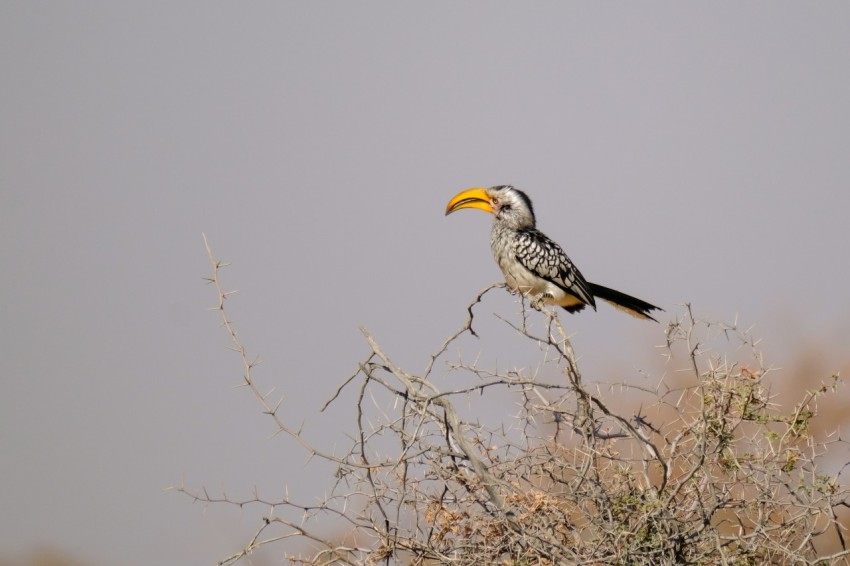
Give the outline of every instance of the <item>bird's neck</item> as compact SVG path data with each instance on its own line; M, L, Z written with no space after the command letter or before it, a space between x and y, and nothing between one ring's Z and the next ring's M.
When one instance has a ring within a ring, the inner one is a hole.
M493 234L505 232L521 232L534 229L534 224L506 222L497 220L497 221L493 223L492 230Z

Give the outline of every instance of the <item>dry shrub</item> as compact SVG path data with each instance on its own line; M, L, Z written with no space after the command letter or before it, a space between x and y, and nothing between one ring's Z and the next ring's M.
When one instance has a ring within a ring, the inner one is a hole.
M838 512L847 507L847 489L840 483L842 469L831 474L817 466L826 453L847 448L837 436L813 437L812 430L819 398L833 392L839 380L835 375L813 390L802 392L788 410L772 403L770 367L764 363L751 335L735 326L700 321L688 306L666 329L666 370L639 383L593 384L583 379L567 335L556 314L521 311L518 322L504 321L517 331L519 340L530 340L540 347L542 371L494 370L461 361L447 361L449 347L464 334L473 334L473 308L493 286L485 290L470 304L468 322L441 346L421 373L411 373L397 366L369 332L363 329L370 353L341 387L357 388L355 435L346 455L329 454L307 444L299 430L287 427L255 387L251 365L224 312L226 294L219 285L220 264L211 257L222 317L246 368L245 381L281 431L299 440L311 454L333 463L337 471L334 483L318 504L306 506L286 498L276 501L224 499L224 503L267 506L269 510L252 541L222 564L238 561L260 545L290 537L309 542L313 551L288 560L308 564L747 564L822 564L846 561L848 552ZM471 395L487 396L500 389L514 395L520 409L494 426L473 415L461 417L457 407ZM468 385L447 391L438 390L432 378L445 361L453 371L469 376ZM319 529L333 523L345 529L344 537L323 537ZM299 522L284 518L286 508L303 513ZM198 500L214 502L205 491L189 493ZM554 383L539 376L556 372L561 376Z

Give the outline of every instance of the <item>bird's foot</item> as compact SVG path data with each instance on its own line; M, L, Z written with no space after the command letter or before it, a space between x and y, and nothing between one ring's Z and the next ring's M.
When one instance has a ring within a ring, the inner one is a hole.
M531 298L531 305L535 310L543 312L544 311L543 307L550 301L554 299L554 297L548 293L544 293Z

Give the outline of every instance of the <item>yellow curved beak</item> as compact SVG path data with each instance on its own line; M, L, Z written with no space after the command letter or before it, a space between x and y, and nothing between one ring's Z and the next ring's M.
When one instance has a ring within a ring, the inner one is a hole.
M457 210L464 208L477 208L493 214L494 212L491 201L484 188L478 187L465 190L454 196L448 203L445 214L447 215Z

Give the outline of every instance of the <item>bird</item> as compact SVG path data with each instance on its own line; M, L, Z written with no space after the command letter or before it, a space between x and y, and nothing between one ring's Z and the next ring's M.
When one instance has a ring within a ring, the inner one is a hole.
M596 310L596 298L601 299L634 317L656 321L650 313L662 309L643 300L595 283L589 283L559 245L537 229L532 202L526 193L510 185L500 185L487 188L475 187L460 192L451 199L446 208L446 215L465 208L473 208L483 210L494 215L491 237L491 246L494 257L504 276L508 289L530 298L532 307L541 311L543 305L559 305L572 314L581 311L588 305Z

